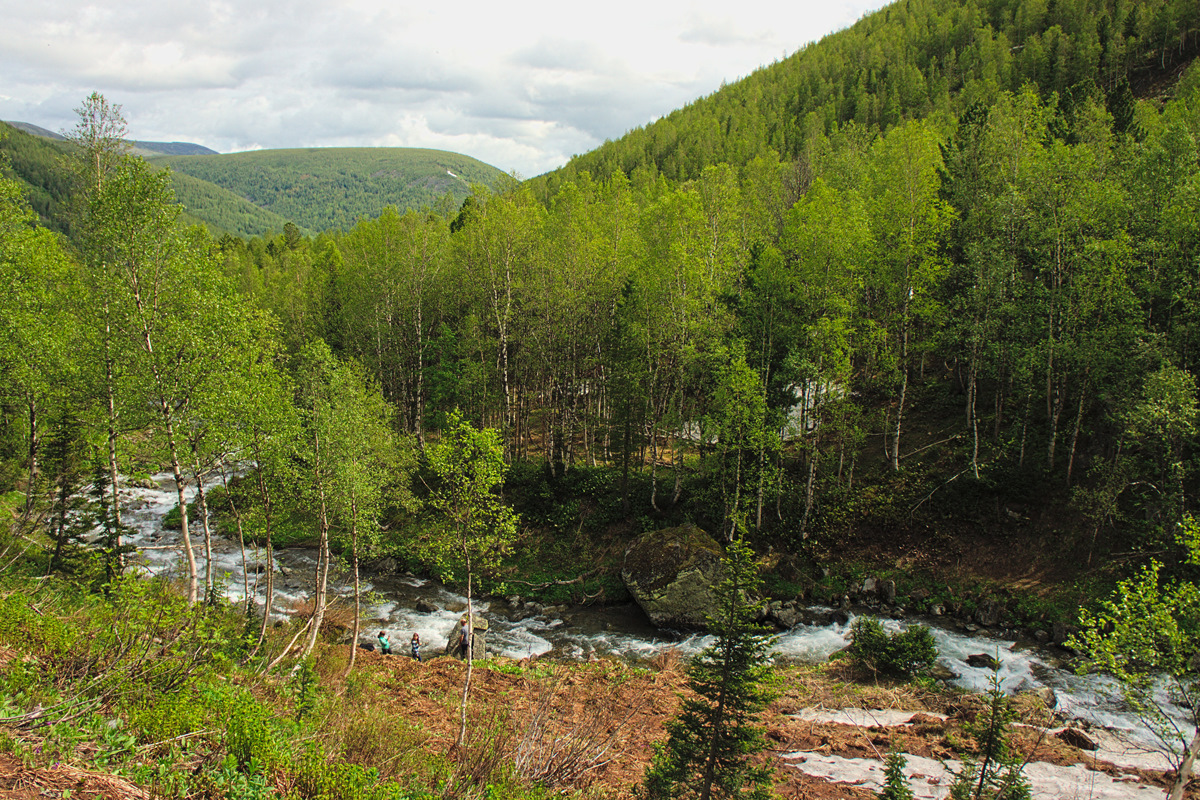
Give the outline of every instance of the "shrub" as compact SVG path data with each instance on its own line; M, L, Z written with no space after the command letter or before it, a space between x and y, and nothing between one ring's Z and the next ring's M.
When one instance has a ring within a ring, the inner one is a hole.
M886 634L877 618L865 616L857 618L852 627L849 654L855 664L874 673L882 673L896 677L909 678L926 670L934 664L938 655L932 631L925 625L916 625L894 634Z
M913 800L914 795L903 772L907 762L904 754L894 748L885 758L885 780L882 790L878 796L880 800Z

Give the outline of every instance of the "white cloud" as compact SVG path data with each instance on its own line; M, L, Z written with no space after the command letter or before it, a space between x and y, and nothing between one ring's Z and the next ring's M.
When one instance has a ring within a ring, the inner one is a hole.
M803 0L784 5L764 0L746 0L734 7L711 0L678 1L613 0L595 8L537 0L505 4L468 0L438 5L370 0L77 0L0 0L5 25L0 28L0 118L31 122L55 130L73 127L75 107L94 89L124 107L132 138L197 142L221 151L275 147L375 145L433 147L459 151L528 177L559 166L570 157L658 117L854 21L883 0Z

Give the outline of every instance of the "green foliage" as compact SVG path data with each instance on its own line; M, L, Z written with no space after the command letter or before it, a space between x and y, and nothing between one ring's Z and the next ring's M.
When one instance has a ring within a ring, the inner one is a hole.
M301 722L313 713L317 705L319 688L313 656L308 656L300 660L290 680L289 690L293 697L296 718L297 722Z
M444 515L451 529L449 536L433 542L443 568L450 567L456 562L466 568L469 582L477 570L494 570L500 558L509 549L516 533L517 517L498 495L507 469L503 456L503 446L496 429L475 429L457 410L449 416L440 438L426 449L427 462L438 481L430 496L430 505Z
M910 678L926 670L936 662L937 651L932 632L926 625L915 625L891 634L885 632L879 620L873 617L863 616L855 620L851 629L850 657L857 665L874 673L881 673L902 678Z
M815 141L852 129L874 136L915 117L954 117L977 104L991 105L999 93L1032 86L1044 99L1085 97L1101 104L1119 102L1118 82L1146 71L1165 72L1195 56L1196 45L1171 46L1200 23L1199 12L1189 0L1157 0L1128 5L1109 0L1087 8L1072 5L1069 12L1042 13L1017 0L967 5L949 0L891 5L865 16L856 23L652 122L571 160L565 167L536 179L538 188L552 195L560 185L587 173L602 180L619 170L629 175L642 171L680 181L697 179L708 165L724 162L740 168L761 157L778 154L786 160L831 158ZM1063 127L1076 123L1075 100L1063 100Z
M219 768L209 776L215 794L229 800L266 800L277 795L274 788L269 785L266 774L257 762L250 762L245 770L240 769L235 758L230 754L222 762Z
M685 698L676 717L667 724L668 740L657 747L654 759L646 773L644 790L646 798L709 797L762 799L771 797L771 767L751 765L750 758L767 746L761 730L755 723L757 715L773 697L767 683L769 638L753 620L753 610L760 584L751 548L740 538L730 543L723 560L725 576L717 591L715 608L710 618L710 630L718 638L688 665L688 684L696 696Z
M1013 750L1010 742L1012 726L1018 719L1009 699L1000 688L998 675L993 675L992 685L987 694L987 709L971 723L965 726L966 732L975 740L975 753L964 757L962 771L956 774L950 789L950 800L1031 800L1030 785L1021 773L1026 759Z
M288 729L268 707L255 700L249 693L241 692L234 696L230 709L225 737L225 747L243 770L251 769L253 764L274 766L287 756L286 733Z
M1191 763L1186 754L1200 748L1200 730L1188 739L1187 727L1166 712L1163 692L1181 707L1191 709L1189 723L1200 728L1200 599L1200 589L1194 581L1165 581L1160 577L1161 565L1155 561L1144 567L1137 575L1121 582L1111 597L1096 611L1080 611L1080 632L1069 642L1087 658L1085 669L1097 669L1115 678L1122 697L1161 742L1178 770L1174 791L1181 793L1190 776L1182 765ZM1188 516L1182 525L1182 539L1189 547L1189 560L1194 564L1197 559L1197 523Z
M914 795L904 774L904 769L907 763L903 753L893 748L885 758L885 778L882 790L878 795L879 800L913 800Z

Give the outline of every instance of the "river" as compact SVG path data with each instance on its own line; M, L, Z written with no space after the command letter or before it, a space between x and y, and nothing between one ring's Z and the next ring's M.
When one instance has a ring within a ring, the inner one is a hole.
M682 656L694 655L712 640L700 634L683 635L654 628L636 605L554 609L530 616L526 610L512 609L504 598L477 598L475 609L489 620L488 653L518 659L536 655L576 661L609 656L639 662L674 647ZM940 663L955 675L952 684L976 692L987 691L993 678L991 669L972 667L965 661L970 654L986 653L998 658L1000 686L1007 692L1052 688L1057 701L1056 712L1065 719L1075 719L1119 733L1145 748L1162 748L1138 718L1123 709L1111 682L1097 676L1081 676L1064 667L1057 653L1020 642L939 627L940 620L927 620L937 641ZM394 642L406 642L416 631L429 654L440 652L466 604L466 598L435 581L408 574L364 580L364 644L380 630L388 630ZM150 574L182 574L181 532L162 529L162 519L177 501L171 474L153 475L154 489L121 483L120 495L125 523L135 530L126 541L140 550L135 560ZM847 645L852 619L847 623L802 624L778 635L772 650L775 659L819 663ZM272 613L282 617L309 596L315 568L315 548L288 548L275 553L276 589ZM214 535L213 565L224 597L236 602L245 598L241 555L236 540ZM1161 699L1187 737L1193 729L1186 710L1171 705L1163 688ZM352 576L343 575L331 580L331 594L353 598ZM205 566L202 530L194 524L193 540L201 576ZM251 585L256 576L253 566L263 561L250 551ZM885 629L897 630L910 622L884 621ZM828 617L830 609L810 608L815 618ZM436 610L417 611L418 601Z

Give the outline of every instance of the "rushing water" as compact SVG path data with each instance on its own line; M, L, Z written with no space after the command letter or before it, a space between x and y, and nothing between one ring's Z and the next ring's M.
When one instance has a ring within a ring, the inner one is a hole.
M476 599L475 610L489 619L488 652L518 659L546 655L562 659L586 659L605 656L638 661L674 648L684 657L699 652L712 638L698 634L682 635L654 628L636 605L579 608L533 616L510 606L503 598ZM969 666L965 661L970 654L985 653L999 659L998 677L1002 688L1009 692L1050 687L1056 692L1058 714L1126 734L1134 741L1153 747L1153 739L1143 725L1115 701L1112 683L1098 676L1080 676L1058 664L1052 653L1011 641L965 634L933 626L941 663L956 675L954 684L973 691L987 691L994 676L990 669ZM439 652L466 605L466 598L435 582L407 574L363 581L362 590L371 599L365 606L364 642L372 640L378 630L388 630L394 643L403 643L418 632L428 654ZM127 542L139 548L139 562L152 574L178 573L182 567L179 532L162 529L162 518L177 502L172 477L166 473L153 476L158 488L121 487L124 521L135 530ZM853 619L846 623L802 624L779 635L772 651L777 659L817 663L846 646ZM275 553L276 585L272 614L282 616L309 596L316 564L315 549L294 547ZM245 599L242 559L236 542L213 533L213 567L225 597L236 602ZM261 555L252 551L246 557L251 566L251 592L261 599L263 587L254 588L262 565ZM331 593L348 597L353 594L352 575L332 578ZM201 526L194 525L193 543L201 576L206 568ZM1186 711L1166 704L1183 731L1191 731ZM886 620L885 628L898 631L905 623ZM419 600L437 609L432 611L416 611Z

